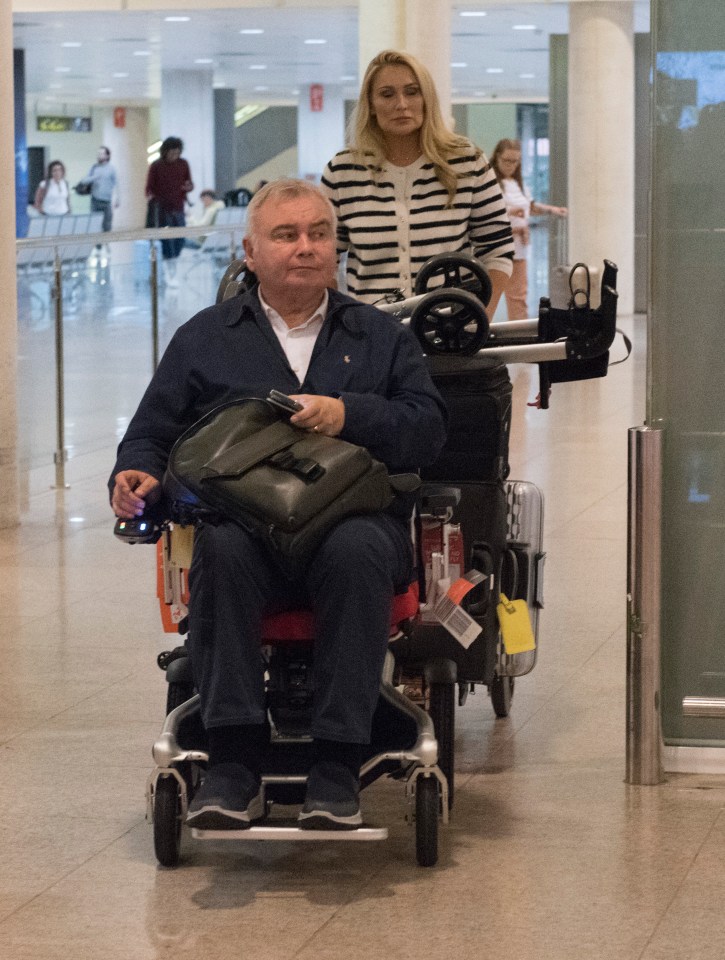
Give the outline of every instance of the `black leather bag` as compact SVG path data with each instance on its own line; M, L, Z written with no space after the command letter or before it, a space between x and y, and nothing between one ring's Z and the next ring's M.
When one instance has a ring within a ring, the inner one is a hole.
M200 506L233 521L264 541L291 577L302 571L328 531L346 516L382 511L393 502L394 492L386 468L363 447L294 427L285 415L263 399L243 399L217 407L194 424L178 439L171 452L163 486L178 515L185 516Z
M74 190L76 194L83 196L90 195L92 190L92 182L85 182L81 181L74 186Z

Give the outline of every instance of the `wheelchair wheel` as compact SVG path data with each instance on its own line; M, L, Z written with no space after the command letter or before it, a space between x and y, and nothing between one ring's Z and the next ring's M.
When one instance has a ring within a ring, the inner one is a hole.
M162 776L157 779L154 791L153 822L154 847L156 856L160 864L166 867L175 867L179 864L181 844L181 810L179 786L176 779L172 776Z
M514 677L510 676L502 676L495 673L489 689L494 711L497 717L502 718L509 716L514 692Z
M428 712L432 720L439 751L438 764L448 783L448 809L452 809L454 794L455 724L455 685L451 683L432 683L429 687L429 699Z
M418 865L425 867L434 866L438 859L439 788L437 779L433 776L426 777L420 776L415 783L416 795L416 819L415 823L416 835L416 853Z
M192 697L194 693L193 685L173 681L168 683L167 690L166 715L170 713L177 707Z

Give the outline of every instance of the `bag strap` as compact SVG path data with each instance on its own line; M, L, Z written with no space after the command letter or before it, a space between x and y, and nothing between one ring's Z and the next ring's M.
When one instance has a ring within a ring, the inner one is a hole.
M241 440L210 459L202 468L199 479L203 482L209 480L239 477L262 461L293 445L299 437L300 431L286 422L278 421L267 426L256 433Z

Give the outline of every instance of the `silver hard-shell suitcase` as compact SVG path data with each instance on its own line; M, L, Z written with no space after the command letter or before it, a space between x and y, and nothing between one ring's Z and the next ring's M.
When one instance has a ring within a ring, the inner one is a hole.
M509 480L505 484L507 519L507 541L502 563L501 590L510 600L523 599L527 601L532 627L536 641L536 649L511 655L506 654L500 640L497 661L497 673L501 676L521 676L530 672L535 666L538 648L538 633L539 613L544 604L543 593L543 576L545 556L543 545L544 502L541 490L533 482Z

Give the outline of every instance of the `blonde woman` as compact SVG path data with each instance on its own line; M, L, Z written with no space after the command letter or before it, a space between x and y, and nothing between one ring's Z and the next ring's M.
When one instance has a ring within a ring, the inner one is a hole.
M462 252L477 257L489 273L493 289L488 315L492 315L512 269L513 247L512 234L501 191L487 158L471 141L450 131L443 121L438 98L430 73L418 60L406 53L386 49L371 61L363 79L359 100L348 131L349 147L330 160L322 176L322 187L331 200L338 214L338 253L347 253L346 281L349 294L372 304L397 289L410 297L419 268L434 254Z

